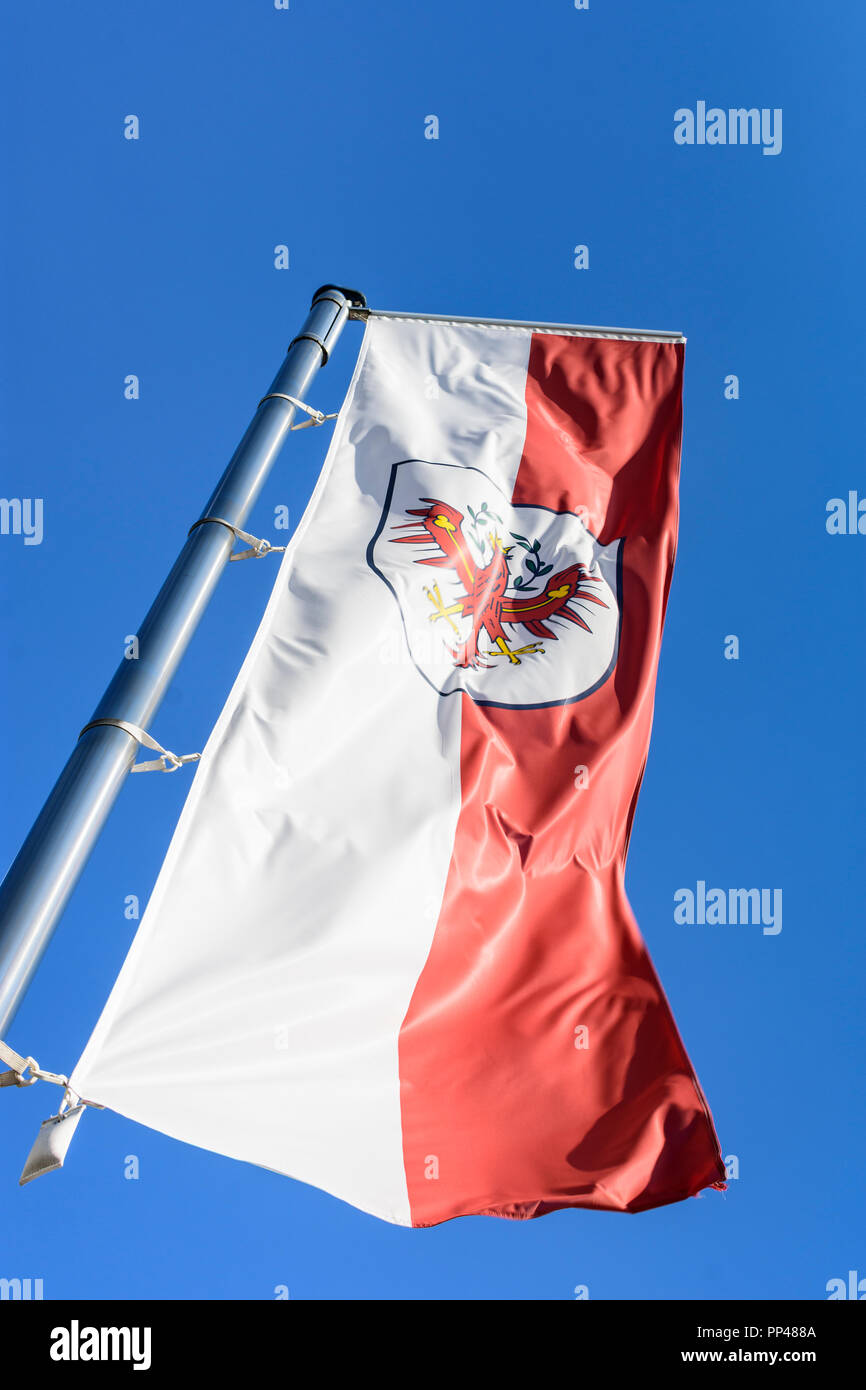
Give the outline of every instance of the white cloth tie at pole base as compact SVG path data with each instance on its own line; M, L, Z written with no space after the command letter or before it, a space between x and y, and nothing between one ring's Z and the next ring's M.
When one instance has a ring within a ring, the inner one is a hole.
M34 1178L62 1167L72 1138L85 1108L91 1107L101 1109L105 1107L81 1098L69 1087L68 1077L41 1069L33 1057L24 1057L0 1039L0 1058L10 1069L0 1075L0 1086L29 1086L40 1080L63 1086L64 1092L57 1113L44 1120L19 1178L19 1185L24 1186Z
M84 1101L43 1121L36 1139L26 1161L19 1180L19 1186L24 1186L35 1178L62 1167L73 1136L86 1107Z

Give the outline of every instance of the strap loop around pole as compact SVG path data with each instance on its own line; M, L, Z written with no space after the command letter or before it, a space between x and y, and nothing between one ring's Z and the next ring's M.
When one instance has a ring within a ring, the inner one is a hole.
M189 529L188 535L201 525L208 523L220 524L228 529L241 541L245 541L249 548L243 551L232 553L229 557L230 562L250 558L261 558L271 553L283 552L287 547L271 545L267 540L258 538L236 526L224 519L216 516L207 516L198 519Z
M132 767L131 772L157 771L170 772L177 770L183 765L200 759L201 753L177 755L166 749L140 727L128 721L112 718L101 718L90 721L80 732L79 738L91 728L103 726L117 727L129 734L141 745L162 755L157 759L136 764Z
M257 408L270 399L280 399L285 400L304 412L311 418L299 424L294 424L289 427L291 431L299 430L308 427L321 425L327 421L338 417L339 412L326 414L311 407L292 395L280 392L272 392L263 397L259 402Z

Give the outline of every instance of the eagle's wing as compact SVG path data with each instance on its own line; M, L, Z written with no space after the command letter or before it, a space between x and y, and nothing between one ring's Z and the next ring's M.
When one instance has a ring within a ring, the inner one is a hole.
M583 564L578 563L556 573L548 579L541 593L523 598L506 596L502 608L502 622L512 624L521 623L535 636L556 640L556 633L546 625L544 620L553 617L564 618L588 631L592 630L582 616L568 605L573 602L593 604L606 608L610 607L587 587L604 581L599 577L590 575Z
M394 530L412 529L413 535L391 537L392 543L435 545L440 553L420 558L415 562L435 567L446 567L455 569L468 594L474 587L477 566L462 530L463 514L452 506L437 499L422 498L418 500L429 504L426 508L408 509L406 514L420 519L396 526Z

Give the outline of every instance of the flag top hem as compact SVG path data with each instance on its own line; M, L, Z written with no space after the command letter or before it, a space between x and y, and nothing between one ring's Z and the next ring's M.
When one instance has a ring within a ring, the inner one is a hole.
M351 309L349 315L350 319L366 322L373 318L488 327L565 336L667 343L686 343L686 336L678 331L656 330L578 325L445 315L416 313L408 311L390 311L358 306Z

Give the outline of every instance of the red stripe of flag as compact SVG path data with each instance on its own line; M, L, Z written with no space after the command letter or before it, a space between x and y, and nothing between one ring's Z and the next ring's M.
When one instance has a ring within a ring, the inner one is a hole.
M726 1176L712 1120L627 901L623 882L628 836L648 747L661 630L676 545L683 345L534 335L526 388L527 435L512 502L572 511L582 508L589 528L604 545L623 536L622 623L619 656L612 676L584 700L558 707L514 709L480 706L462 694L462 799L444 898L431 949L400 1031L399 1049L404 1159L414 1225L427 1225L474 1212L526 1219L568 1205L635 1211L685 1198ZM589 786L575 790L575 768L589 768ZM575 1047L577 1028L586 1028L586 1048Z

